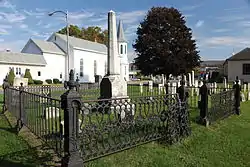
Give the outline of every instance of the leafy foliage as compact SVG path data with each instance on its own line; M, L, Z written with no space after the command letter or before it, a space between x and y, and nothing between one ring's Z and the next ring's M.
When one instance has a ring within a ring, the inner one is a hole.
M47 79L45 80L47 84L52 84L52 80L51 79Z
M15 76L14 69L11 69L9 72L8 77L7 75L7 80L10 85L13 86Z
M78 26L74 25L70 25L69 30L69 35L75 37L80 38L91 41L95 41L99 43L105 44L106 45L108 41L108 32L107 30L103 30L99 27L97 26L93 26L85 28L79 28ZM62 34L66 34L67 31L65 26L64 28L58 31L58 33Z
M133 46L138 55L135 59L135 64L143 75L151 75L164 74L167 76L170 74L176 75L190 71L195 67L199 66L200 62L200 57L198 53L196 45L195 40L192 39L192 34L191 29L186 26L186 22L184 18L180 12L176 8L158 7L154 7L148 11L147 15L140 25L137 30L137 34L138 36Z
M39 80L33 80L34 84L38 85L42 85L43 83L43 81Z
M61 83L59 79L55 78L53 80L53 84L60 84Z
M28 84L34 84L34 82L31 75L30 70L31 69L26 69L25 71L24 78L28 78Z

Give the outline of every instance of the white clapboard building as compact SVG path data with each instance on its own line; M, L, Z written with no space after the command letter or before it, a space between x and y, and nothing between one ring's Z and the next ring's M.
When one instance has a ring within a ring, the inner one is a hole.
M33 79L45 81L47 79L52 79L56 78L62 81L66 80L65 79L65 61L67 50L67 39L66 35L59 34L54 32L48 39L47 41L31 39L28 41L20 53L6 52L0 52L0 84L2 84L5 77L12 67L17 78L25 74L25 69L30 69L31 74ZM99 74L102 78L106 74L107 70L107 46L99 43L81 39L73 37L69 37L69 68L75 70L75 75L79 76L80 83L91 83L95 82L95 76ZM121 76L125 78L128 82L129 78L129 66L127 54L127 42L125 39L122 22L120 20L118 27L117 35L118 39L118 51L120 56L121 70Z

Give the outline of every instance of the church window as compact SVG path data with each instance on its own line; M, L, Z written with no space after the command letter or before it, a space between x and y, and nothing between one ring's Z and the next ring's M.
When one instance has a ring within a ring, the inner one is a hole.
M120 45L120 54L123 54L123 45Z
M83 77L83 59L80 59L80 77Z
M127 50L127 48L125 44L124 46L124 54L126 54Z
M21 75L21 68L19 68L19 75Z
M41 72L39 70L38 72L38 76L41 76Z
M62 79L62 73L60 73L60 79Z
M95 59L94 61L94 75L98 74L97 73L97 63Z
M18 75L18 68L16 68L16 75Z

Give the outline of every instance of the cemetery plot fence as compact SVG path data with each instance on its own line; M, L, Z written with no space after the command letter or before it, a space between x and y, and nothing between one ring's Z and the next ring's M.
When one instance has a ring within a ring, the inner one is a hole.
M64 129L65 155L62 161L64 166L80 166L84 163L101 157L128 149L152 141L159 140L165 143L171 144L176 142L182 138L190 135L191 131L189 119L188 104L187 105L188 99L178 95L179 94L173 94L158 96L145 96L129 98L106 99L98 100L81 100L81 96L71 87L62 97L61 101L63 105L64 112L67 116L64 121Z
M216 93L214 93L205 83L204 85L200 87L200 94L199 105L200 113L199 122L207 126L218 120L223 119L231 115L235 114L239 115L240 113L240 101L241 97L240 96L241 92L241 87L240 87L238 79L236 79L235 83L233 86L233 88L223 89L224 90Z
M17 133L24 125L34 134L45 142L52 148L54 149L57 154L62 155L63 151L63 139L61 131L61 123L63 120L63 110L61 110L61 101L56 99L51 98L47 96L44 96L25 91L23 86L20 86L18 89L9 87L5 83L4 90L4 108L3 112L8 111L17 119L16 125Z

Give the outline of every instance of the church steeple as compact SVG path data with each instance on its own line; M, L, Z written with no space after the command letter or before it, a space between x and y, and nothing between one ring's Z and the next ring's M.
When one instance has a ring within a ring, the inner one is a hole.
M117 34L117 38L118 42L127 42L125 38L123 27L123 24L121 20L119 22Z

